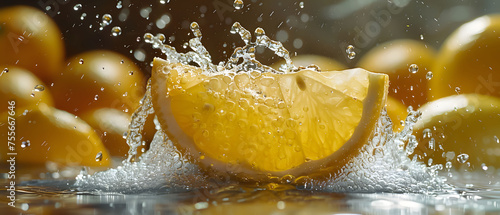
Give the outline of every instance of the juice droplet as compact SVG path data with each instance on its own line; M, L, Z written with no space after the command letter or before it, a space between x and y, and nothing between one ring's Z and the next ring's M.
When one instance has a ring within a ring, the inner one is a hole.
M457 160L458 162L463 164L464 163L469 159L469 155L467 154L461 154L457 156Z
M409 67L409 71L413 74L417 73L419 69L418 65L414 64L411 64Z
M121 27L117 26L116 26L112 28L111 33L112 36L117 36L121 35L122 32Z
M242 0L235 0L233 4L233 7L238 10L242 8L243 8L243 4L244 4Z
M82 7L82 5L81 4L78 4L74 5L73 9L76 11L80 10Z
M45 90L45 87L42 85L36 85L34 88L35 91L40 92Z
M351 60L355 58L356 54L354 50L354 46L350 45L348 45L346 49L346 53L349 59L351 59Z
M426 75L426 79L429 80L431 80L433 76L433 74L430 70Z
M102 161L103 156L101 151L100 153L99 151L99 154L98 152L95 158L96 162L98 162Z

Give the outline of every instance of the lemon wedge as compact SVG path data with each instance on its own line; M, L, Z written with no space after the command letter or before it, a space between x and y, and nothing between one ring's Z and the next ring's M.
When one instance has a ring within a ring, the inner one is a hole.
M162 128L181 151L190 155L203 167L213 170L217 173L228 173L237 177L258 179L263 177L291 175L295 177L319 172L323 170L331 171L340 168L359 153L359 149L368 142L385 103L388 86L388 76L359 69L339 71L319 72L307 69L288 74L264 73L257 71L236 73L229 71L214 73L209 73L197 67L167 61L156 58L153 63L151 86L154 109Z

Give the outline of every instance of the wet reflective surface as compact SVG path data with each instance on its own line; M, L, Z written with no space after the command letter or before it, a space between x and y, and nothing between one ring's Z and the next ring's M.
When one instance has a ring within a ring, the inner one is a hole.
M455 174L448 180L457 187L447 192L427 194L401 193L331 193L315 191L291 189L284 187L273 188L265 187L258 188L252 187L224 187L217 190L202 189L187 191L160 189L153 192L126 195L115 193L98 193L78 192L74 186L75 180L67 179L32 180L23 182L16 187L16 208L8 207L6 199L2 198L1 208L9 214L13 213L34 214L496 214L500 213L500 181L493 175L480 172L468 174ZM8 196L7 190L2 188L0 195Z

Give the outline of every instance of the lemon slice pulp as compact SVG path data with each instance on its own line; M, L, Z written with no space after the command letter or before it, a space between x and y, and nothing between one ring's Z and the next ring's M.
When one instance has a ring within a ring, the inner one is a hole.
M284 74L253 72L232 72L208 73L197 67L167 61L156 58L153 63L151 83L154 109L162 128L181 151L190 155L202 166L214 170L218 173L227 173L243 177L258 178L262 176L308 175L322 171L339 169L359 153L359 149L368 142L385 102L388 84L388 76L359 69L339 71L319 72L307 69L294 73Z

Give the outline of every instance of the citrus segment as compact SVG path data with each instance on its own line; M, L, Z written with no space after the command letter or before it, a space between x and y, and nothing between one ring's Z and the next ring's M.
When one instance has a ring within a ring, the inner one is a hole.
M179 64L172 64L156 58L153 64L152 83L153 106L161 125L168 135L179 147L198 159L202 165L212 167L220 172L243 173L269 173L280 176L288 174L306 174L328 166L341 165L357 153L359 148L367 142L384 104L387 91L388 79L386 75L373 73L360 69L355 69L336 72L319 72L308 70L287 74L263 73L257 71L233 73L234 72L208 73L196 67Z

